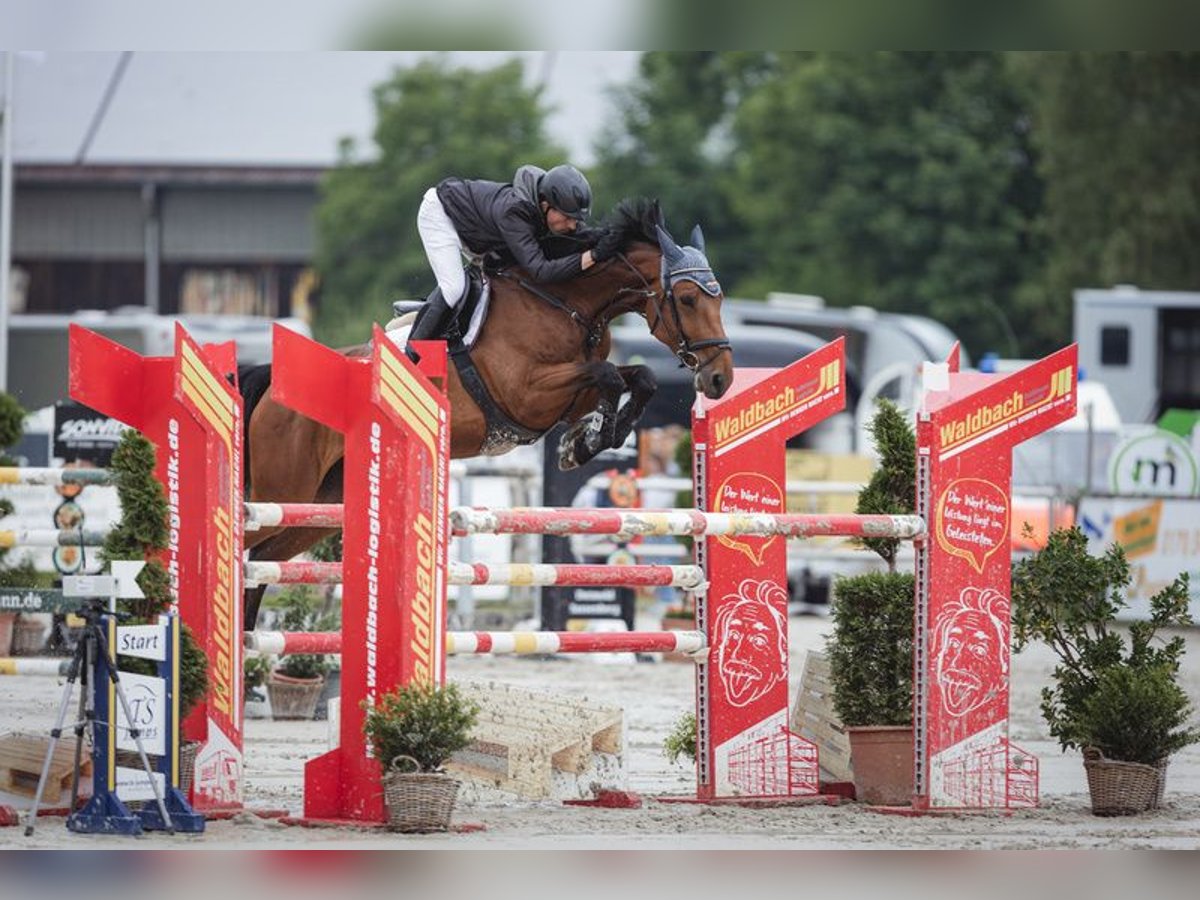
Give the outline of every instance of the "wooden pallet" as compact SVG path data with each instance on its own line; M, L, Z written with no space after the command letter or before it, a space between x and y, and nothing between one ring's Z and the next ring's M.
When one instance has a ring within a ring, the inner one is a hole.
M457 683L463 694L480 705L481 711L473 733L473 744L453 757L447 768L462 777L516 794L529 800L550 798L555 771L581 776L593 768L593 753L620 754L623 748L623 710L591 703L585 698L531 691L500 683Z
M13 734L0 736L0 790L34 798L50 739L49 735ZM56 797L62 791L70 788L74 767L74 735L60 740L55 748L47 778L46 797ZM91 753L85 752L80 765L81 778L90 777L92 770Z
M829 662L824 654L809 650L806 656L800 687L792 709L790 730L818 745L822 781L853 782L848 738L834 708Z

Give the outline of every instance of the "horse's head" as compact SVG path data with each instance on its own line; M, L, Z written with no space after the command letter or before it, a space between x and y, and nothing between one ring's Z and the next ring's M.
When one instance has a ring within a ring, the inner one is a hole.
M703 235L698 224L693 230L689 245L680 247L661 225L655 225L661 256L660 278L662 290L649 296L645 313L652 334L675 353L682 364L693 371L696 390L712 400L725 395L733 380L732 350L721 320L722 289L704 253Z

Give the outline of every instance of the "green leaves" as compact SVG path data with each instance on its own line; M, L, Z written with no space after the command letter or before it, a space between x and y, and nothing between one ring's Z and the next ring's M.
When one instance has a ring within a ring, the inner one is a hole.
M374 756L386 769L397 756L410 756L417 760L422 772L438 771L450 756L470 744L470 733L479 713L478 705L464 697L455 685L439 686L415 682L380 697L375 708L364 704L365 715L363 729Z
M914 621L913 617L915 581L911 573L870 573L834 581L833 632L827 643L836 710L843 725L905 725L912 723L912 662Z
M916 455L916 442L911 424L895 404L886 399L879 399L877 412L867 427L880 458L879 463L868 482L859 492L856 508L858 514L910 515L915 513ZM890 571L894 571L900 540L893 538L869 538L861 540L864 545L877 553L887 562Z
M284 612L280 627L286 632L316 632L334 630L341 626L337 614L320 614L322 598L308 585L290 585L279 593L277 604ZM291 678L307 679L324 677L331 667L330 659L324 654L294 654L283 657L277 671Z
M671 733L664 739L663 751L669 763L674 764L683 756L694 764L696 760L697 750L697 724L694 712L683 713L676 722Z
M435 284L416 229L416 213L424 192L449 175L507 181L522 163L549 165L563 161L563 151L545 136L546 114L539 88L526 86L522 64L514 61L483 71L451 67L440 57L397 72L374 90L376 121L373 147L362 151L351 144L343 145L341 165L327 176L317 214L317 266L322 278L322 296L316 328L319 339L334 346L362 343L369 337L371 322L387 322L394 299L425 296Z
M1189 625L1187 573L1183 574L1151 599L1151 619L1128 625L1128 645L1114 621L1126 605L1123 592L1131 582L1131 571L1121 546L1114 544L1100 557L1089 556L1086 537L1078 527L1053 530L1042 550L1014 566L1012 630L1014 648L1018 652L1034 639L1046 642L1061 660L1053 672L1054 686L1043 689L1041 708L1052 734L1064 749L1097 746L1111 759L1152 763L1200 738L1200 731L1185 728L1191 710L1186 696L1175 681L1186 642L1180 635L1165 641L1158 637L1160 629Z
M873 538L861 542L888 562L889 573L872 573L835 580L833 587L833 631L827 643L836 710L844 725L906 725L912 723L912 663L915 598L914 575L894 572L899 539ZM858 493L857 514L911 514L915 513L916 443L910 422L894 403L882 398L869 427L880 460L868 483Z

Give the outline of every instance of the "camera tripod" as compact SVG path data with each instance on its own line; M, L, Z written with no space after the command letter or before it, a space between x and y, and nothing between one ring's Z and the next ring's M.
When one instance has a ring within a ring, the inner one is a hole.
M116 726L109 722L98 722L96 718L95 693L90 682L100 659L128 724L135 721L121 682L105 631L104 619L105 615L120 618L121 614L105 611L102 598L87 598L79 612L85 623L69 664L66 682L37 786L33 804L28 814L25 835L32 835L57 744L62 736L74 689L78 681L80 691L77 718L73 728L75 739L74 765L67 828L73 831L92 833L140 834L144 824L117 796L116 786L96 778L96 790L85 808L75 811L79 795L79 775L84 734L90 725L93 749L108 743L108 734L100 734L101 729ZM145 750L140 730L130 724L127 731L134 740L147 779L153 791L161 826L172 835L175 829Z

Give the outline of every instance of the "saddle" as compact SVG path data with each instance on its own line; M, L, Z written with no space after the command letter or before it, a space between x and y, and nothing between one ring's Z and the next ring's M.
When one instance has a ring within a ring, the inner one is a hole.
M507 452L516 446L530 444L543 437L543 432L528 429L510 419L498 406L485 385L470 355L470 347L481 329L483 317L488 313L485 305L477 318L477 312L486 300L488 289L481 270L469 265L466 269L467 279L467 295L457 308L455 317L446 329L445 338L450 360L458 372L462 385L483 413L487 426L484 442L479 452L485 456L499 455ZM426 301L403 300L393 302L393 313L398 318L414 312L419 314L426 304L440 294L440 288L435 288ZM405 346L405 352L412 358L412 349Z
M460 340L469 335L472 319L485 296L487 288L482 271L474 266L466 266L465 271L467 282L466 296L455 310L455 317L447 327L445 336L447 340L456 339ZM411 313L421 314L425 307L442 294L440 286L436 286L426 300L399 300L392 303L394 317L398 318Z

